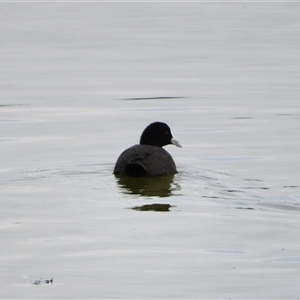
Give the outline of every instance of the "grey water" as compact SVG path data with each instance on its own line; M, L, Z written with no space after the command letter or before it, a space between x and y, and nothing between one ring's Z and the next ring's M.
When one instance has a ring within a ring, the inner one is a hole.
M182 298L296 298L300 296L300 218L300 99L300 7L300 3L242 2L195 3L77 2L44 3L24 2L15 3L1 2L0 6L1 22L1 64L0 141L1 152L0 187L0 298ZM118 155L126 148L138 142L142 130L154 120L168 123L174 135L183 145L182 149L172 146L165 147L177 164L178 174L170 177L146 179L117 178L111 174Z

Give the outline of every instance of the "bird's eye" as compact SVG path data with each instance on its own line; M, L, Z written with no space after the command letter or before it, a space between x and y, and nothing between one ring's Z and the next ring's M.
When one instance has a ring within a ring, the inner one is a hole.
M165 135L167 136L169 134L168 131L165 131Z

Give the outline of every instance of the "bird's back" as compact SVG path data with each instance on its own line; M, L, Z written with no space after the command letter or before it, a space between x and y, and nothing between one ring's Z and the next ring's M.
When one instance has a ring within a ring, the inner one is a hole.
M162 176L169 175L177 173L176 166L171 156L167 151L160 147L149 145L142 145L138 144L131 147L125 150L119 157L116 163L113 174L120 176Z

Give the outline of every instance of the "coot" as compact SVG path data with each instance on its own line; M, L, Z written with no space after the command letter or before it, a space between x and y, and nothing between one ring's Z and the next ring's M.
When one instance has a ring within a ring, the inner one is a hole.
M166 123L160 122L154 122L147 126L143 132L140 139L140 143L129 148L122 152L115 165L113 173L118 176L132 176L136 177L151 176L164 176L177 173L176 166L171 155L165 150L162 147L169 144L173 144L179 147L181 147L180 143L173 138L170 128Z

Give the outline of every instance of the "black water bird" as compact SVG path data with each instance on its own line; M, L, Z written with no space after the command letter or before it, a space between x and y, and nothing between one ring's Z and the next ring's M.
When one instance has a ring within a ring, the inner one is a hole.
M176 165L171 155L164 149L162 147L169 144L173 144L178 147L182 147L180 144L172 135L170 127L166 123L160 122L154 122L147 126L143 132L140 139L140 144L137 144L123 151L117 160L113 173L118 176L130 176L134 177L155 176L162 176L171 175L177 173Z

